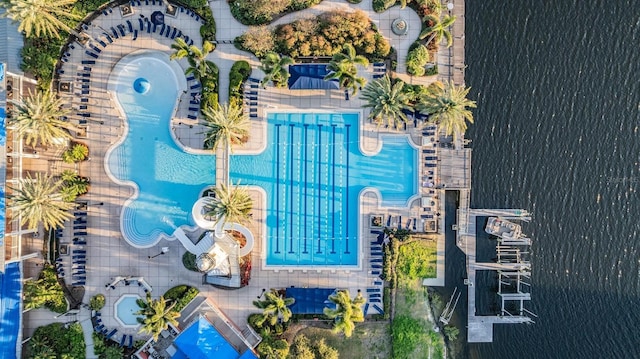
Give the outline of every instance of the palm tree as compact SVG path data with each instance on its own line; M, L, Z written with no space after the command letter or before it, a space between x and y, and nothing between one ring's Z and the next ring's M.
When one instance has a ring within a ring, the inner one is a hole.
M10 17L13 21L19 22L18 31L24 32L27 37L37 36L52 37L60 38L60 30L72 33L72 29L60 19L65 18L71 20L79 20L81 16L71 12L71 7L77 0L5 0L0 3L0 7L6 8L6 12L2 16Z
M217 109L210 107L203 109L202 113L205 121L201 124L207 128L204 147L216 151L220 145L224 145L229 153L232 149L231 144L239 144L246 142L249 131L249 121L242 109L237 103L219 105Z
M369 83L364 89L360 98L366 102L362 107L371 108L369 117L379 126L386 122L389 127L399 129L404 124L410 121L402 110L410 110L409 102L410 98L403 90L404 82L398 80L392 87L390 77L387 75Z
M285 298L284 295L280 294L274 289L269 292L265 293L265 300L259 301L253 301L254 306L263 310L263 316L260 320L256 321L256 325L261 326L266 322L273 326L277 324L278 322L285 323L289 321L292 315L292 313L289 307L294 304L295 300L294 298Z
M290 74L287 68L287 66L294 63L293 59L287 56L281 56L274 52L268 52L262 60L259 69L263 71L265 75L261 82L262 86L266 88L267 84L271 82L277 87L281 87L285 86Z
M358 89L362 87L366 84L366 79L357 75L357 65L368 66L369 62L364 56L356 54L356 49L349 43L343 45L343 52L334 55L327 68L331 72L325 76L324 80L338 79L341 88L351 90L353 95L357 94Z
M359 292L354 299L351 299L350 294L348 290L342 290L333 295L329 296L330 301L336 304L336 309L324 308L324 314L328 317L335 320L333 331L335 333L344 332L346 337L350 337L355 329L355 322L364 322L364 315L362 307L366 301Z
M453 38L451 34L448 29L456 20L456 16L445 15L442 20L438 17L433 15L427 15L423 20L424 23L429 23L433 24L433 25L424 29L418 38L423 39L430 35L430 37L426 43L427 45L435 39L437 45L441 42L444 37L447 43L447 48L451 47L453 43Z
M460 134L464 134L467 128L466 122L473 123L473 113L467 108L476 108L476 102L467 98L470 89L463 86L455 86L452 81L445 86L436 86L432 88L429 94L423 96L416 107L423 114L430 116L429 121L435 123L441 128L445 130L446 135L456 137Z
M148 292L146 302L140 299L136 302L141 309L133 314L137 315L141 315L145 318L138 318L138 321L143 325L138 332L143 333L151 334L156 342L160 334L160 333L168 328L169 324L176 326L179 324L176 319L180 317L180 313L173 310L177 302L174 302L167 306L168 302L162 295L158 300L153 300Z
M70 113L70 109L62 107L63 101L47 90L46 92L38 92L34 94L30 92L28 97L21 102L12 100L10 101L13 105L13 113L9 121L9 125L21 136L25 136L25 143L28 145L34 145L39 143L44 146L60 144L60 139L70 139L72 137L68 130L78 130L75 126L67 121L61 119Z
M217 66L212 62L205 58L215 49L215 45L210 42L205 40L201 49L194 45L188 45L183 38L176 38L175 42L170 47L175 50L170 56L170 60L186 58L190 66L185 70L185 74L193 74L200 80L211 72L217 72Z
M26 223L29 229L35 229L41 222L46 230L52 228L63 227L63 222L74 217L68 211L74 207L74 203L69 203L64 201L59 190L61 182L53 180L52 176L44 176L38 173L34 180L29 173L26 179L19 179L19 185L15 188L10 188L14 193L10 198L11 203L10 208L11 211L20 215L20 226Z
M209 203L205 207L206 215L216 219L216 223L222 219L226 222L237 223L242 223L249 220L253 204L249 193L246 187L240 187L239 184L233 187L221 184L214 189L215 197L210 199Z

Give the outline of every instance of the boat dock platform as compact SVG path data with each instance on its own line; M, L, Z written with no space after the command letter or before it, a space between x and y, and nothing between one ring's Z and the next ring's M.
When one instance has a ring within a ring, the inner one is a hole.
M522 254L527 253L521 251L520 245L531 243L528 238L516 244L499 242L496 248L498 255L497 262L481 263L476 260L477 223L479 218L494 217L508 220L529 222L531 218L528 211L521 209L471 209L468 205L468 191L461 191L460 207L458 211L458 225L453 228L457 231L456 244L466 254L467 277L465 281L468 291L468 343L493 342L493 324L534 323L530 316L536 316L525 308L523 304L531 299L530 292L524 288L530 285L523 280L530 278L530 263L524 260ZM476 315L476 270L493 270L499 273L498 293L502 301L501 311L498 315L484 316ZM516 311L512 310L509 306L505 306L505 301L516 302Z

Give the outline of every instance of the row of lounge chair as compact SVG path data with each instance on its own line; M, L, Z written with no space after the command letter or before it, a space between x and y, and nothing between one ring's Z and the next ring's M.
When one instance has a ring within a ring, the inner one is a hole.
M133 336L131 335L123 334L118 342L115 336L118 330L114 328L110 331L103 322L101 318L101 313L97 311L94 315L94 328L95 332L103 334L108 341L110 339L119 344L120 347L124 347L125 345L129 348L133 348Z
M188 119L196 120L200 110L201 84L197 80L193 74L190 74L187 78L187 83L190 91L191 97L189 104L189 111L187 115Z
M244 99L246 104L249 111L249 118L258 118L258 92L260 85L258 80L250 77L248 81L245 85Z
M386 64L383 62L377 62L373 64L373 79L378 79L384 77L386 73Z
M164 6L164 0L132 0L128 3L132 7L152 6ZM203 18L195 12L188 8L182 7L184 6L179 6L179 13L184 13L192 18L196 21L201 22L203 25L205 22L204 18ZM176 6L178 5L173 5Z

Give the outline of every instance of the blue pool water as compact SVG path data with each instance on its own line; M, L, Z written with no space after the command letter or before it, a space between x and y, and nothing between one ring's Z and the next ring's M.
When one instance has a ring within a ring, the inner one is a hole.
M359 148L359 113L296 113L274 112L267 115L267 146L262 153L255 155L233 155L230 160L230 176L233 182L262 187L267 194L266 233L266 262L273 266L310 265L340 265L353 266L358 264L358 196L364 188L370 187L380 191L383 206L404 206L409 198L417 193L417 149L409 144L405 136L383 136L383 146L378 153L367 157ZM170 236L180 225L192 225L191 208L203 189L213 184L215 177L215 157L211 155L196 155L184 152L171 138L169 124L178 93L176 76L156 76L172 72L167 60L143 57L129 60L117 77L117 98L126 115L129 127L124 142L116 146L107 158L109 170L117 181L138 185L138 197L126 203L122 213L121 224L125 239L137 247L152 247L163 235ZM135 80L141 78L148 80L148 90L142 94L134 88Z
M416 150L409 145L405 137L388 135L380 152L373 156L364 156L359 148L359 113L268 113L267 149L257 156L233 156L230 165L232 180L262 187L267 193L267 248L266 259L268 265L356 265L358 260L358 195L364 187L374 187L380 191L384 205L403 205L416 191Z
M125 324L130 326L134 326L139 324L137 320L140 316L133 314L141 310L136 301L141 298L134 295L126 295L119 299L116 305L116 316Z

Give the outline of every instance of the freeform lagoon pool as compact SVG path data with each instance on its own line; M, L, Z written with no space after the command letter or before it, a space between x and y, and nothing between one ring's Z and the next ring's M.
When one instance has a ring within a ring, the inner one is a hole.
M379 191L385 206L404 206L411 197L417 194L418 150L402 135L383 136L382 150L371 156L364 155L358 146L360 113L348 112L343 113L311 112L304 113L272 112L267 115L267 142L265 150L257 155L231 155L230 174L232 182L262 187L267 195L265 252L266 264L270 266L357 266L360 242L358 236L358 196L364 188L371 187ZM215 156L189 153L177 146L170 134L170 122L179 92L186 87L182 73L174 68L166 55L141 55L123 58L112 75L116 97L127 119L128 127L125 138L107 154L107 167L115 181L134 185L138 190L137 196L125 203L121 218L121 227L125 240L137 247L151 247L164 236L170 237L177 226L194 224L190 210L204 188L213 185L215 180Z

